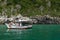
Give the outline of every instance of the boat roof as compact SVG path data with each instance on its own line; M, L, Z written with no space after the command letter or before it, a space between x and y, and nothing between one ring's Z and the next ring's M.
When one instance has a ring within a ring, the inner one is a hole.
M14 21L17 22L28 22L28 20L16 20L18 21Z

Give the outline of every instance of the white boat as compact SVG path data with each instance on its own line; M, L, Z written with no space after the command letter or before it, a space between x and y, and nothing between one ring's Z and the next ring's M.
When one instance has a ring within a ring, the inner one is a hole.
M13 29L17 29L15 28L20 29L25 29L32 28L32 24L28 24L28 22L27 24L23 22L27 22L28 20L18 20L18 21L6 23L4 24L8 27L6 28Z

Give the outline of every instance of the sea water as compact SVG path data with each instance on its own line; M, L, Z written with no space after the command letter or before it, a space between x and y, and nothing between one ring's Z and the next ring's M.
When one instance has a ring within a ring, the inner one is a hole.
M4 25L0 25L0 40L60 40L60 24L36 24L32 26L32 29L9 29Z

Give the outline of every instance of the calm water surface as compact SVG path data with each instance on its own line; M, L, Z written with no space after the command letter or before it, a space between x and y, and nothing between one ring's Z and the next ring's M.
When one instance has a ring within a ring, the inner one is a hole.
M8 28L4 25L0 25L0 40L60 40L60 25L54 25L56 24L51 25L53 24L49 25L43 25L45 24L41 25L33 25L32 29L20 29L22 30L18 29L6 29Z

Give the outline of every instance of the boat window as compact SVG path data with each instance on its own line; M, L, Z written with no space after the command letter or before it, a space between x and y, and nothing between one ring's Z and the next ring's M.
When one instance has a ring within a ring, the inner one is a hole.
M22 22L22 26L26 26L31 24L32 23Z

